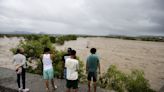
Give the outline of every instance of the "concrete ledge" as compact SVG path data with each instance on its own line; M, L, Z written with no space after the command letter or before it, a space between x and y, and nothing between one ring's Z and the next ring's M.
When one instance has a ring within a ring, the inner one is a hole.
M160 92L164 92L164 86L158 91Z
M0 85L0 92L18 92L18 91L14 89L8 88L5 87Z
M16 81L16 75L15 71L9 69L3 68L0 67L0 92L19 92L17 91L18 87ZM46 92L45 89L44 81L42 77L42 76L34 74L26 73L26 87L30 89L30 92ZM66 82L65 80L55 79L55 82L58 87L56 91L55 89L55 92L65 92L66 90L66 86L65 88ZM87 92L87 85L79 84L80 88L79 87L79 92ZM110 91L99 88L97 88L97 92L113 92L115 91ZM52 88L51 86L50 84L50 88Z

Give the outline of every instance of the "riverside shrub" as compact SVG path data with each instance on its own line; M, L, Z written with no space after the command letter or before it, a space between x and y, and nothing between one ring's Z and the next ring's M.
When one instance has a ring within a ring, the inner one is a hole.
M54 57L52 61L53 61L54 70L55 74L56 77L60 78L62 73L63 73L62 66L62 56L67 53L64 51L57 51L55 47L54 47L52 42L50 41L55 38L51 38L47 35L36 36L33 37L31 34L26 40L20 42L20 44L15 48L11 49L11 50L14 54L16 53L16 49L20 47L24 48L25 52L25 56L29 59L30 58L31 60L31 58L36 62L37 66L34 70L32 67L28 67L27 72L37 74L42 75L42 69L43 69L40 57L43 52L44 48L46 47L50 48L51 52L51 55L52 53ZM86 79L84 73L84 65L82 61L81 61L78 57L80 66L79 73L79 79L81 82L85 80L83 79Z
M118 68L114 65L111 65L108 69L106 73L103 74L100 78L98 83L101 88L110 89L114 90L118 92L156 92L154 91L150 88L150 87L149 83L147 82L149 81L144 78L144 72L139 70L132 70L131 74L126 74L117 69Z

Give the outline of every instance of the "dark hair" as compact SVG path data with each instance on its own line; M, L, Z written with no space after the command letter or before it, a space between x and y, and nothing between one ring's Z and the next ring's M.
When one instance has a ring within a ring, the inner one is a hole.
M71 50L70 56L71 55L76 55L76 51L75 50Z
M45 49L44 47L44 53L51 51L50 50L50 49L46 47Z
M93 54L97 53L96 52L96 48L91 48L90 52Z
M16 52L17 54L20 53L21 53L21 49L19 47Z
M69 53L71 53L72 49L73 48L68 48L67 51Z

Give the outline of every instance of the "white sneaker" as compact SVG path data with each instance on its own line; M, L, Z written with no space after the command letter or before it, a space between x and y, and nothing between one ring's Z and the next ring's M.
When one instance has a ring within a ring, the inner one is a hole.
M21 92L22 90L22 88L20 88L19 87L18 92Z
M53 90L56 90L57 89L57 85L56 84L53 88Z
M46 92L50 92L49 88L46 88Z
M55 85L55 89L57 89L57 85Z
M23 89L22 92L29 92L29 89L27 88L25 89Z

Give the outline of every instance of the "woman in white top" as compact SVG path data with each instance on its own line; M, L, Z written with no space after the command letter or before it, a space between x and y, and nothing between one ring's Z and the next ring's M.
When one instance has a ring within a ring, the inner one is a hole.
M18 87L19 87L18 91L20 92L24 91L22 92L27 92L30 90L27 88L25 88L26 80L25 82L26 76L26 71L25 73L26 69L26 57L22 54L24 53L24 49L22 48L18 48L17 50L17 54L14 55L13 60L14 61L12 61L16 68L17 78ZM22 78L22 88L21 86L21 82L20 84L21 80L21 76Z
M52 54L50 54L50 49L49 48L45 48L44 50L44 54L40 57L42 57L43 69L43 78L45 81L46 91L49 92L50 92L49 87L49 80L51 80L51 83L54 90L58 87L55 85L54 84L54 79L53 81L54 75L54 74L52 62Z

